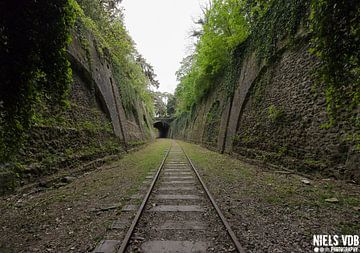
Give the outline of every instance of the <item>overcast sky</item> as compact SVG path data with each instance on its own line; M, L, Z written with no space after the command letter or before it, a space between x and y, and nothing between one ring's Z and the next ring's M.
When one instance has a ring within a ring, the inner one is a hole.
M177 83L175 73L179 69L181 59L186 56L191 42L189 35L192 27L194 27L193 21L202 15L200 6L205 3L205 0L124 0L121 5L124 9L126 27L136 44L138 50L151 65L153 65L160 84L159 90L163 92L174 92Z

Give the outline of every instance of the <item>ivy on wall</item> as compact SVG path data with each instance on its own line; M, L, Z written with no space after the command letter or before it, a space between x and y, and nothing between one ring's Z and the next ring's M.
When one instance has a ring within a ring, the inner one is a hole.
M179 84L176 90L177 114L183 116L183 112L188 112L206 96L208 90L220 84L226 88L231 96L239 76L241 63L246 54L255 52L258 59L258 64L271 64L271 61L276 59L279 49L297 44L297 34L301 33L311 40L311 52L321 61L321 65L315 72L319 83L325 86L325 93L329 122L324 127L331 127L337 121L345 121L350 128L360 129L360 118L356 110L360 105L360 2L349 0L272 0L268 1L260 0L246 0L238 1L237 5L232 5L231 1L214 1L210 2L210 9L206 9L203 21L203 28L194 54L185 58L179 71ZM198 61L204 41L210 31L220 31L221 35L214 35L217 39L207 45L215 42L226 33L222 29L233 26L231 19L232 15L242 15L247 23L238 23L232 34L246 34L245 38L233 36L239 38L236 43L229 47L230 51L223 50L218 46L215 56L216 61L211 59L210 50L201 58L209 61ZM205 79L198 78L199 69L209 70ZM208 15L218 17L212 22L206 23ZM227 18L223 17L223 9L227 10ZM214 67L214 63L221 67L221 71ZM351 138L360 139L359 135ZM209 24L211 28L205 29Z
M256 51L259 62L262 61L266 64L271 58L275 56L280 47L280 43L287 44L293 40L302 22L307 27L307 18L309 10L310 0L272 0L262 4L262 12L257 11L256 5L247 11L254 14L251 15L251 35L249 39L250 41L247 51Z
M216 100L212 105L209 111L206 116L206 126L203 137L205 143L211 144L209 143L216 144L217 142L217 137L219 129L221 117L220 113L222 109L220 106L220 101Z
M144 103L145 107L150 114L154 114L153 101L150 90L150 86L159 86L158 82L152 66L137 52L133 41L126 29L123 19L122 10L117 8L116 5L110 8L103 1L95 0L77 0L75 6L77 18L76 26L78 34L83 34L85 30L90 31L95 36L97 45L97 51L103 55L106 50L108 59L111 61L115 79L119 89L123 106L127 115L133 114L134 109L136 112L136 101L140 100ZM82 41L84 49L87 50L87 44L86 37ZM109 2L120 2L115 0L106 0Z
M70 41L70 31L74 21L73 1L69 0L48 1L44 0L29 0L27 1L1 1L0 6L0 89L0 161L8 161L17 153L23 142L26 132L36 119L34 115L37 106L44 101L53 106L61 105L66 106L67 102L67 96L71 81L71 71L66 52L67 46Z
M325 127L330 127L339 120L345 116L350 117L351 122L360 132L360 119L359 115L353 114L356 108L360 108L360 2L348 0L313 0L311 3L311 11L310 20L312 36L312 45L311 52L317 56L321 61L321 66L317 71L318 81L325 86L325 92L329 121Z
M70 64L67 59L67 47L71 39L71 32L75 23L75 32L79 35L81 43L87 53L88 62L91 69L91 61L86 32L90 31L96 38L97 51L103 56L107 54L112 63L124 107L129 114L134 111L139 100L143 102L148 112L153 113L153 101L148 87L158 85L152 68L138 53L131 38L125 28L121 11L118 7L119 0L59 0L53 1L37 0L1 1L0 6L0 111L0 162L12 161L20 151L26 138L26 134L33 124L44 122L42 112L45 108L49 112L60 112L69 106L68 96L72 78Z
M202 31L198 32L200 35L194 54L184 58L178 73L179 84L176 90L176 95L178 103L177 108L178 114L190 110L192 106L201 101L213 87L222 82L228 91L229 97L233 93L233 89L236 83L240 69L240 65L243 58L248 52L256 51L259 62L267 63L271 58L275 56L279 48L279 44L285 40L293 39L301 23L306 19L309 8L310 1L288 0L273 0L269 1L259 0L244 0L240 1L226 0L212 0L209 8L205 10L204 17L202 21Z
M199 35L199 39L196 45L195 51L192 55L185 57L181 64L181 67L177 73L177 77L180 82L176 90L177 103L177 107L178 114L185 112L189 112L193 106L204 98L208 93L216 84L224 73L228 71L228 66L232 64L232 56L237 46L241 43L245 41L249 34L248 23L242 10L245 6L244 1L232 0L212 0L208 7L204 9L204 16L201 22L201 31L196 31Z

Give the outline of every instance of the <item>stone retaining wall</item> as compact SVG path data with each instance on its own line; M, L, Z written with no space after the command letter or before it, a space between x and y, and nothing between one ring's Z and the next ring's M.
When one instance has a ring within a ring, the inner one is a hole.
M200 143L215 150L262 161L269 163L307 172L320 173L324 176L328 176L360 182L359 152L354 141L349 141L348 136L355 133L360 134L360 129L353 128L346 119L330 128L323 127L327 123L326 104L324 91L320 85L316 86L313 77L313 73L319 65L318 60L308 52L309 39L305 36L297 38L295 45L286 45L278 51L276 57L268 64L261 63L257 60L255 52L248 52L241 64L241 73L236 84L233 97L229 98L225 97L226 92L221 83L196 107L191 115L187 115L174 121L172 128L173 137ZM214 115L213 105L219 102L219 107ZM209 122L208 115L212 115L213 122Z

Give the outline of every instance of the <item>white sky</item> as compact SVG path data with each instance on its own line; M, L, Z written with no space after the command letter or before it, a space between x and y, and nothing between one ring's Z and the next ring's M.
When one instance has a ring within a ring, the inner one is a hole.
M154 66L155 72L160 83L160 91L173 93L177 84L175 73L179 68L181 59L186 56L189 51L189 46L191 43L189 36L191 29L194 25L193 20L197 20L201 15L201 10L200 6L205 3L205 0L122 0L121 6L124 7L125 23L126 27L136 44L139 53L143 55L147 62Z

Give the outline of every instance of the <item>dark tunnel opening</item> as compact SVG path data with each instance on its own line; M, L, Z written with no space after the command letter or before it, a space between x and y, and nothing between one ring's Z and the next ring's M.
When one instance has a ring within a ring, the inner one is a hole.
M157 129L158 129L158 137L156 138L168 138L169 130L170 127L169 124L166 123L161 121L157 121L159 122L155 122L153 126Z

